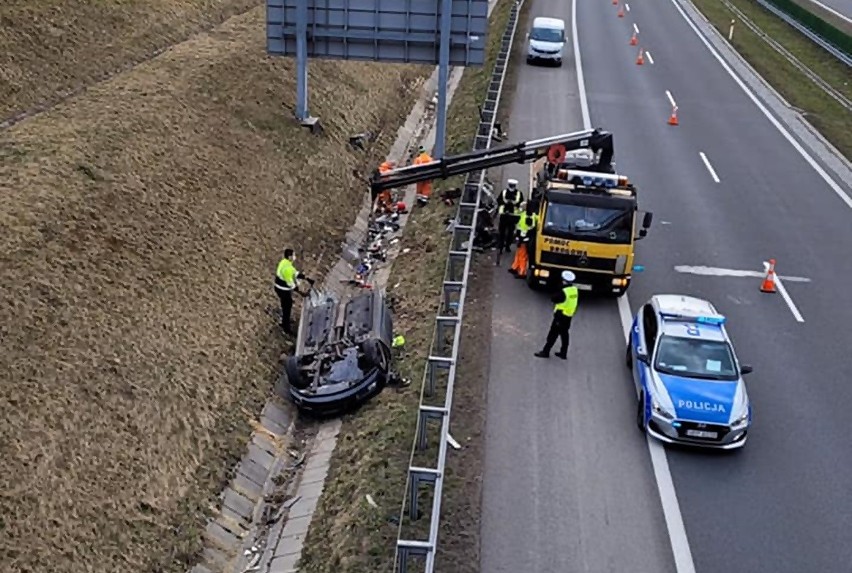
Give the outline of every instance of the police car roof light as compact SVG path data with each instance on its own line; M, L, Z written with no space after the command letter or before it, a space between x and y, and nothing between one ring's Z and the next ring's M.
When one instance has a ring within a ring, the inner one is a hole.
M665 320L694 322L704 324L719 326L723 325L726 321L726 317L718 314L714 315L696 315L674 312L661 312L660 315Z
M726 320L725 316L717 315L715 316L701 316L696 319L698 323L715 325L720 326L724 324Z

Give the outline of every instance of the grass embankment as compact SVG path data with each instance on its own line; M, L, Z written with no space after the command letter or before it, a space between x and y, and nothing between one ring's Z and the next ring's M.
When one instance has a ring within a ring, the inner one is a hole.
M324 492L314 516L303 554L301 569L307 573L349 573L392 570L397 530L396 522L405 485L419 402L421 381L434 330L450 237L444 221L456 211L434 200L430 206L415 211L404 233L401 245L412 250L396 259L390 282L395 303L395 330L407 338L405 353L397 362L402 375L412 380L412 385L400 391L389 389L358 412L345 418ZM447 143L448 154L469 150L478 124L477 104L483 99L513 0L500 0L492 13L485 67L466 69L448 112ZM458 481L450 476L447 483L444 521L451 529L463 505L458 503ZM469 554L470 545L460 548L469 561L478 559ZM379 507L375 508L367 503L366 494L371 495ZM453 534L443 533L442 543L449 541ZM417 523L421 528L429 524L425 517ZM426 508L430 498L424 495L421 507ZM456 420L465 414L455 411ZM491 321L485 321L486 334ZM465 384L460 372L459 385ZM431 445L436 445L433 431ZM478 294L469 294L469 300Z
M352 177L352 170L368 171L384 157L429 70L422 67L320 62L311 63L311 106L326 128L325 136L310 135L291 118L296 82L292 60L266 56L264 8L259 6L75 97L0 132L0 460L0 553L4 571L183 573L199 548L208 510L242 451L271 384L283 342L266 307L278 307L269 281L285 245L299 248L308 274L318 274L339 256L340 243L363 199L364 185ZM15 61L20 93L7 110L27 107L27 90L50 95L60 75L84 83L98 64L85 55L103 49L102 35L137 10L146 14L135 35L121 37L129 53L148 54L151 36L168 39L204 25L212 16L198 16L209 6L240 6L240 2L43 2L28 2L34 15L44 6L62 6L50 25L57 35L36 65L31 60L41 39L21 34L21 2L2 6L0 22L4 74ZM366 130L383 135L367 154L347 146L348 136ZM165 22L172 32L151 32L142 22Z
M766 80L792 105L801 110L809 121L847 158L852 158L852 113L822 90L760 37L740 22L735 28L732 45L755 69ZM849 68L796 30L752 0L729 0L766 34L789 50L792 54L821 78L848 98L852 98L852 83L850 79ZM727 39L731 19L738 19L725 5L717 0L692 0L697 7Z

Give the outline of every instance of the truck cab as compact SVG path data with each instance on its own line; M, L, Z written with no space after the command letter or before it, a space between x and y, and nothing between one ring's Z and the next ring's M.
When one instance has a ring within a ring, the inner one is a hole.
M530 263L526 279L531 288L555 286L562 271L571 270L577 277L577 288L617 297L625 293L631 281L636 241L646 236L653 214L638 210L637 191L625 176L619 174L577 169L573 163L564 163L554 168L543 159L531 164L531 207L538 215L538 224L529 244Z

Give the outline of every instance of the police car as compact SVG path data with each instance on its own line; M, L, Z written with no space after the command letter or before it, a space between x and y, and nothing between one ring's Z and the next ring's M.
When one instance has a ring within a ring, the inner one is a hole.
M627 366L631 369L638 398L636 422L641 430L666 443L678 443L725 449L744 447L752 420L752 410L742 376L752 371L751 366L740 366L725 328L725 319L709 301L689 296L665 294L653 296L639 311L633 321L626 357Z

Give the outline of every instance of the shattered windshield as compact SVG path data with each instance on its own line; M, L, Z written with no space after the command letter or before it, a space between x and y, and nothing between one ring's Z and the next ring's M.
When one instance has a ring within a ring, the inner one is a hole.
M632 237L632 222L633 210L627 209L613 209L575 205L551 203L547 208L543 229L544 234L570 239L621 244L629 244Z

